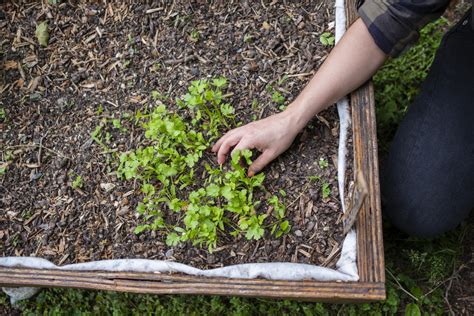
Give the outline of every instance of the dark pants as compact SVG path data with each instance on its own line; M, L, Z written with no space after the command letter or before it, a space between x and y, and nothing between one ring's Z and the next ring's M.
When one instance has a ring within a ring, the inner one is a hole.
M467 217L474 206L474 31L471 26L471 14L468 14L452 29L444 37L427 78L419 95L409 109L396 134L381 178L382 184L382 200L385 214L397 228L412 235L422 237L432 237L456 227Z

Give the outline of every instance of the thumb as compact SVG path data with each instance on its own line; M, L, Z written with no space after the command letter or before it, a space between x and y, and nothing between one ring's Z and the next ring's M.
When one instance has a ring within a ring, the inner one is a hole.
M248 176L253 176L260 171L270 162L275 158L272 153L268 150L262 153L250 166L248 172Z

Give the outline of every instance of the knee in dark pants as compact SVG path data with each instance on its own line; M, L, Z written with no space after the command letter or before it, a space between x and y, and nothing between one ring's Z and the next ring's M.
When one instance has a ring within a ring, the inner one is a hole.
M417 179L412 178L405 172L405 176L390 174L385 175L382 179L382 206L383 215L387 217L396 228L412 236L423 238L432 238L457 227L470 213L470 208L467 204L453 198L453 193L448 190L440 190L438 185L431 183L421 182Z
M444 38L437 53L426 80L399 127L392 143L389 156L383 167L385 171L381 174L383 210L384 214L401 230L418 237L434 237L442 233L455 228L467 217L474 206L474 130L471 125L474 120L474 82L471 77L474 67L474 30L463 23L458 23Z
M387 197L383 206L383 213L396 228L412 236L422 238L431 238L439 236L443 233L453 229L458 226L462 219L446 218L443 214L444 210L439 208L439 206L434 205L429 201L419 201L415 205L409 201L405 201L399 197L396 202L393 198Z

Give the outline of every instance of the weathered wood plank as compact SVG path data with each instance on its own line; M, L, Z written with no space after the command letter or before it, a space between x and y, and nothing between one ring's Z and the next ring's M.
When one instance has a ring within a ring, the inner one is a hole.
M117 272L116 273L45 270L14 268L16 269L0 269L0 283L4 286L64 287L71 288L122 291L126 292L159 294L196 294L219 295L230 295L256 297L283 298L323 301L343 302L360 301L369 301L384 298L384 284L353 282L344 283L340 282L292 281L293 282L281 281L192 277L190 276L162 275L143 273Z
M383 243L381 210L378 160L377 137L375 111L375 103L373 86L371 82L368 82L351 94L351 103L353 126L354 162L355 172L361 170L367 181L369 188L369 195L364 204L359 214L356 225L358 236L357 248L358 254L358 263L359 275L362 282L385 282ZM356 0L346 0L346 6L347 26L350 26L358 17L356 10Z

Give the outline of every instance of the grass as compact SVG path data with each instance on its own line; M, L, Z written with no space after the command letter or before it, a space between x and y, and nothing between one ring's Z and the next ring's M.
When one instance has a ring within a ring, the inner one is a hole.
M63 289L50 289L44 290L31 300L21 302L17 308L25 315L35 314L48 315L150 315L255 315L259 314L304 315L390 315L395 314L418 315L422 314L433 315L445 314L445 305L444 298L446 282L458 266L462 250L462 242L468 224L435 240L429 241L406 237L386 224L384 229L387 281L387 299L382 302L367 304L328 304L300 302L285 300L275 300L228 297L182 296L159 296L109 292ZM420 83L425 78L447 21L441 20L423 29L420 43L399 59L389 61L375 77L379 140L382 150L386 150L396 127L419 88ZM5 294L0 294L0 315L3 307L6 315L11 308Z

